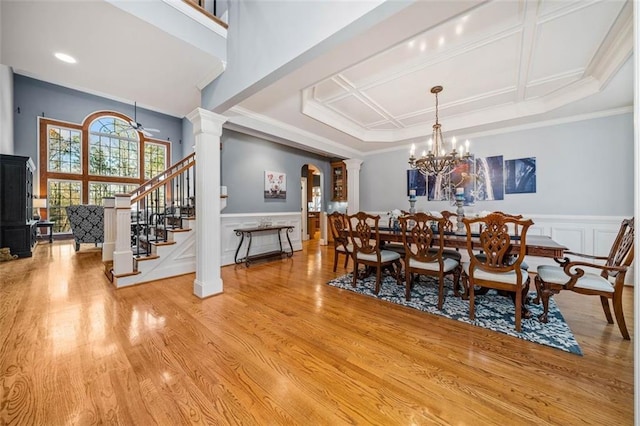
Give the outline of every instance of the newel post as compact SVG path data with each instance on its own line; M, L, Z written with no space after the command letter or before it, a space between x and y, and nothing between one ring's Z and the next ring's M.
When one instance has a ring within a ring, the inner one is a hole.
M133 272L133 254L131 248L131 198L129 194L115 194L115 214L116 218L115 223L115 250L113 254L113 269L114 275L118 275L127 274Z
M115 197L103 197L104 215L104 233L102 251L102 262L112 261L115 249L116 229Z
M196 180L196 277L194 281L194 295L203 298L223 292L223 284L220 273L221 263L221 219L220 212L221 208L220 187L220 141L222 133L222 127L227 118L201 108L197 108L186 117L193 123L193 129L195 138Z

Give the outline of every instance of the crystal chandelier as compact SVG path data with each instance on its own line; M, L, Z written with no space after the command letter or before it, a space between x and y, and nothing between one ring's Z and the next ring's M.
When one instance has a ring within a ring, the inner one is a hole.
M410 154L409 163L412 168L417 169L425 176L431 175L448 174L461 162L469 160L471 157L469 150L469 142L467 139L464 146L460 144L459 151L456 150L456 138L452 136L451 143L451 152L445 153L444 140L441 129L441 125L438 120L438 94L443 90L443 86L433 86L430 91L435 94L436 102L435 107L436 119L433 129L432 137L428 142L428 152L424 150L420 158L416 158L415 153L415 144L412 144Z

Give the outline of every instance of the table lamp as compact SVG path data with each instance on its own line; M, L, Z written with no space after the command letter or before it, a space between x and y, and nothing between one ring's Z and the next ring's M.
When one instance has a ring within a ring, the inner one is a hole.
M34 214L33 217L34 220L40 220L41 218L40 213L40 209L45 208L47 208L47 199L45 198L34 198L33 201Z

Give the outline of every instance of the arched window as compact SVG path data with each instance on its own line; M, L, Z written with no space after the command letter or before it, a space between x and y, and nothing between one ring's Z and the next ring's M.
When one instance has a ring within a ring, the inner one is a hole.
M128 178L136 178L140 176L139 165L140 140L138 134L125 120L116 117L106 116L94 120L89 126L89 174L99 176L114 176Z
M44 218L55 221L54 232L69 232L69 227L65 210L66 205L83 204L102 204L103 197L111 196L117 193L129 193L150 178L165 170L170 164L170 144L164 141L147 138L130 126L131 117L112 111L102 111L89 115L82 124L69 123L40 117L40 138L39 197L48 199L48 207ZM165 197L163 192L156 196L158 205L163 206Z

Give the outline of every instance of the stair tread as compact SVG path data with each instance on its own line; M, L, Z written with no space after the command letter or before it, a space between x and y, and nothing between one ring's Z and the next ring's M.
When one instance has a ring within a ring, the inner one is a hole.
M153 260L161 257L158 255L148 255L148 256L133 258L138 262L142 261Z

